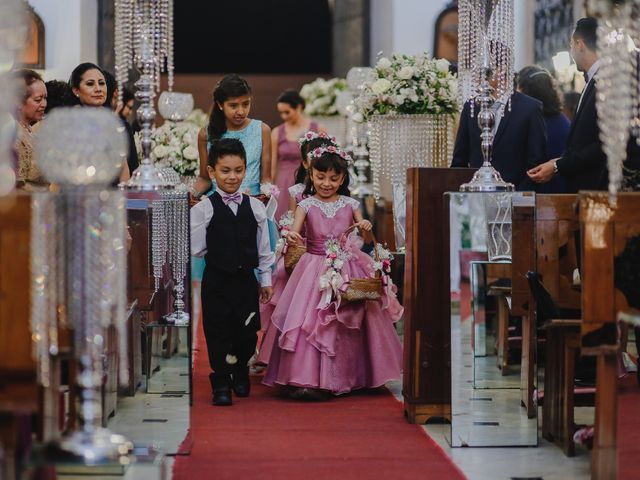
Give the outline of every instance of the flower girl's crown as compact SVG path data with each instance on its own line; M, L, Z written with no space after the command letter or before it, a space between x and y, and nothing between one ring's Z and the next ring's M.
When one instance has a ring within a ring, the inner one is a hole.
M321 138L329 140L333 143L337 145L336 138L330 136L323 132L309 131L303 135L298 141L301 146L308 142L317 138Z
M351 156L343 150L338 147L333 145L328 145L330 146L316 148L310 151L307 155L308 160L312 161L311 160L319 158L326 153L335 154L339 156L346 161L349 166L353 164L353 160Z

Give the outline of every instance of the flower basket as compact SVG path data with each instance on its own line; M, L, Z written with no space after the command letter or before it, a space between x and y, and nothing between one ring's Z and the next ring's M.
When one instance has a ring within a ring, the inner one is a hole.
M377 270L374 278L353 278L349 280L347 288L340 291L340 296L343 301L350 302L368 300L377 300L381 298L383 290L381 275ZM356 228L354 224L341 235L341 243L348 234ZM380 262L379 252L378 248L374 248L374 258L376 262ZM374 245L378 245L375 236L371 231L374 241Z
M288 245L285 252L284 256L284 260L285 270L288 275L292 273L299 260L306 251L306 246L302 245Z

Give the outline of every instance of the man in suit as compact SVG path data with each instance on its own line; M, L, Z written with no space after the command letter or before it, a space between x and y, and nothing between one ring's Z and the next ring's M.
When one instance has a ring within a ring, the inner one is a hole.
M590 17L578 19L570 44L571 54L579 71L584 72L586 84L578 101L575 115L571 125L565 149L562 156L544 163L528 172L529 178L538 183L548 182L556 173L565 177L567 189L565 193L575 193L581 190L608 190L608 178L607 159L602 147L599 128L597 123L596 94L597 75L600 63L597 53L596 42L597 19ZM635 138L628 142L626 167L634 167L639 157Z
M496 123L491 162L494 167L501 175L504 180L514 184L518 190L531 190L535 185L527 178L527 171L545 161L546 143L546 130L541 102L519 92L514 92L511 96L510 109L505 100L497 99L494 105ZM470 102L464 104L456 140L451 167L466 167L479 168L483 162L481 146L480 129L477 123L477 114L479 106L474 106L474 116L470 117Z

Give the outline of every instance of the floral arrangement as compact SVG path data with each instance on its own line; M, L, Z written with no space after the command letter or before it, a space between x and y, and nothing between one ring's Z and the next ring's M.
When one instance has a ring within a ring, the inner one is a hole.
M329 303L334 294L336 294L344 282L344 280L340 272L345 262L349 260L351 256L349 252L343 249L338 239L334 238L329 238L325 243L325 265L327 268L325 272L319 279L319 289L324 292L322 304L325 305Z
M356 110L352 118L356 123L364 122L372 115L407 114L450 114L458 111L458 78L449 72L449 62L445 59L433 59L426 53L419 55L394 54L391 58L381 57L378 61L369 78L363 85L362 92L354 101Z
M375 271L379 271L383 275L389 275L391 272L391 262L394 258L389 249L377 242L374 249L376 250L370 253L374 260L373 264ZM378 253L379 260L375 259L375 251Z
M312 116L335 116L339 115L339 111L336 100L337 100L338 92L347 90L347 83L345 79L339 78L334 78L327 80L318 77L316 80L310 83L306 84L301 88L300 93L306 104L305 113Z
M310 151L307 155L308 160L319 159L324 153L330 153L339 155L349 165L353 165L353 160L351 156L343 150L333 145L330 145L325 147L318 147Z
M300 146L301 146L315 139L320 138L325 139L330 141L334 144L336 144L336 139L334 136L330 136L323 132L309 131L299 138L298 142Z
M292 211L288 211L282 215L279 221L278 226L280 230L280 237L276 243L276 258L278 258L284 253L286 242L286 237L291 230L294 222L294 215Z
M274 197L278 198L280 194L280 192L279 188L275 185L271 183L265 183L260 185L260 193L268 198Z
M199 109L195 109L185 118L184 122L192 123L196 125L200 128L207 128L209 121L209 115L204 112L203 110Z
M174 122L168 121L152 132L151 159L159 168L171 167L179 174L183 176L195 176L199 169L199 154L197 146L197 141L199 128L196 124L188 122ZM141 138L139 131L134 137L138 156L142 157Z

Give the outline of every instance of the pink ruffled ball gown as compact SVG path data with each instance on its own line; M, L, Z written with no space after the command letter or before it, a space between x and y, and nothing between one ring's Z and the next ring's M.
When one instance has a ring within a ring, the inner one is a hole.
M264 334L263 338L257 358L257 364L262 365L267 365L275 342L277 337L278 331L273 325L271 321L272 315L275 308L287 283L289 276L285 269L284 262L284 254L278 260L272 278L273 295L271 301L265 304L260 304L260 311L261 327ZM303 193L305 189L305 184L296 184L287 189L291 198L294 198L298 205L303 198Z
M341 195L336 202L323 202L315 197L304 198L298 205L306 211L307 252L300 259L280 296L271 318L278 331L277 341L273 348L263 382L270 386L282 385L322 389L338 395L358 389L379 387L389 381L400 378L402 355L401 343L393 325L401 317L403 310L392 291L387 290L381 299L376 301L341 302L339 298L328 301L320 287L320 278L325 272L326 240L340 237L354 222L353 214L359 207L359 201ZM352 235L345 245L352 257L344 262L340 272L343 278L360 278L373 276L372 258L360 251L361 242Z

